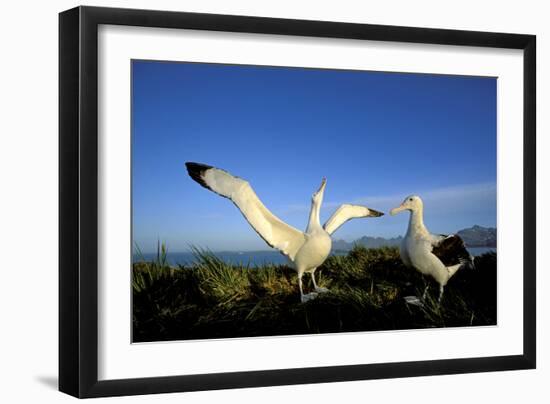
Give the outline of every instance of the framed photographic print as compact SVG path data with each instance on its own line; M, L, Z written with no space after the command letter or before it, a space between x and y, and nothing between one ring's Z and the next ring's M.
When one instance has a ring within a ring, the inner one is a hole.
M535 368L535 36L525 35L173 12L80 7L60 13L60 263L59 390L80 398Z

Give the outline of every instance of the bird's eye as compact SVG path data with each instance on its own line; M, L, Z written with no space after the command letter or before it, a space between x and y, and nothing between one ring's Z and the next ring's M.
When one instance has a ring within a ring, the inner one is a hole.
M413 199L414 198L409 198L409 202L410 200L412 203Z

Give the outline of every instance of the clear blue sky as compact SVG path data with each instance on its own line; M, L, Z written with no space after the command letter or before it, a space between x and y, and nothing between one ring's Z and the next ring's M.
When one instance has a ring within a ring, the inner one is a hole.
M283 220L302 230L306 227L311 196L324 175L328 180L321 220L327 219L341 202L359 203L387 212L411 192L420 195L425 200L425 222L432 232L450 233L472 225L496 226L496 78L491 78L267 67L132 61L132 139L133 239L144 252L154 251L157 240L165 241L172 252L187 250L190 244L216 251L268 249L231 202L201 187L188 176L184 164L188 160L220 167L248 180L266 206ZM340 228L332 237L350 241L364 235L389 237L405 233L408 214L352 221Z

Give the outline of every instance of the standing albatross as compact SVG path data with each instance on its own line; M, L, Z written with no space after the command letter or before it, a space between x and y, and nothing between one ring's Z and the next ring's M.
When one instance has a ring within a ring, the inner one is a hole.
M319 215L326 183L324 177L318 191L313 194L308 226L305 233L283 222L267 209L260 200L248 182L243 179L232 175L226 171L200 163L185 162L190 177L204 187L218 194L231 200L237 207L251 226L268 245L278 250L289 259L298 276L301 301L305 302L317 296L317 294L328 290L317 285L314 272L326 259L331 251L332 243L330 235L344 223L353 218L382 216L383 213L361 206L345 204L339 207L325 224L321 227ZM303 294L302 275L307 272L311 274L315 292Z
M411 195L404 199L401 205L391 210L389 214L394 215L405 210L411 211L407 232L400 245L400 256L405 265L412 267L424 275L431 275L440 286L438 302L440 302L446 285L450 278L463 266L474 266L473 258L466 249L463 240L457 235L435 235L430 233L425 226L423 220L423 202L419 196ZM429 286L426 286L423 296L424 299Z

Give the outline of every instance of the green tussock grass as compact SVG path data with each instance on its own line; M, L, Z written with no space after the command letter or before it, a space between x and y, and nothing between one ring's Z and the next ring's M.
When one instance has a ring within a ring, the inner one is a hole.
M192 266L172 267L168 265L166 247L159 244L156 260L147 262L143 260L133 264L132 273L133 305L133 342L324 333L489 325L496 325L496 254L490 253L475 258L476 270L463 268L448 282L442 304L437 303L438 286L433 280L422 277L416 270L403 266L396 248L369 249L356 247L346 255L329 257L316 272L318 284L331 290L304 304L300 303L296 272L285 265L266 265L259 267L227 264L208 251L193 249L198 263ZM404 296L421 296L427 283L431 286L422 307L405 303ZM306 293L313 288L307 273L303 278Z

